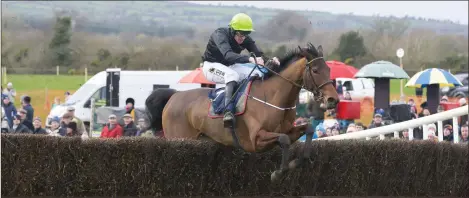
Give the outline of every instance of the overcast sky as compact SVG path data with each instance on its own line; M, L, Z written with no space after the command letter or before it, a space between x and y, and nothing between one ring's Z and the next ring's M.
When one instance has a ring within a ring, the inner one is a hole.
M398 17L402 17L406 15L418 17L430 18L443 20L446 19L457 22L458 21L462 24L468 24L468 1L189 1L191 2L201 4L209 4L216 5L219 3L222 5L246 5L261 8L274 8L294 10L308 10L323 11L335 13L353 13L357 15L365 15L370 16L374 14L378 14L381 16L386 16L393 15Z

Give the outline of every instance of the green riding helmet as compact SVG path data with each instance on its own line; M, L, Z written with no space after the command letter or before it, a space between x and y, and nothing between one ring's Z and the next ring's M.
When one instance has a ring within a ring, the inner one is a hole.
M231 28L236 31L250 32L254 31L253 26L252 20L247 14L241 13L239 13L234 16L233 17L230 23Z

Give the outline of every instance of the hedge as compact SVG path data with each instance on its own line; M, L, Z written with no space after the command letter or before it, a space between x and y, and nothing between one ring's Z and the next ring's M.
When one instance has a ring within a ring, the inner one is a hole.
M83 142L78 138L66 138L29 135L2 135L1 173L2 185L2 196L198 196L452 196L469 197L468 145L419 141L412 142L395 140L377 141L352 140L346 141L317 141L313 143L313 152L310 162L298 169L290 172L281 184L271 184L270 174L279 164L281 157L279 148L263 153L247 153L237 149L205 141L171 141L153 138L124 138L116 140L91 139ZM291 149L294 153L292 158L297 156L304 143L295 143Z

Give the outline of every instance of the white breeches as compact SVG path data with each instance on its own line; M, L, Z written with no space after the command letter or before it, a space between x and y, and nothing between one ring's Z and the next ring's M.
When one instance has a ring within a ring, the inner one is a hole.
M203 65L203 72L207 80L211 81L218 84L225 84L229 82L234 81L239 82L247 77L254 67L256 65L252 63L236 64L232 65L228 67L220 63L210 62L205 61ZM267 70L263 68L263 72L258 69L254 70L251 76L258 74L260 78L264 76L264 72L267 72Z

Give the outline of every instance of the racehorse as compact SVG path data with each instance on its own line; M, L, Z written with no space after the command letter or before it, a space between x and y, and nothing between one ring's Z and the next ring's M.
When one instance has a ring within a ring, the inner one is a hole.
M212 102L207 95L214 89L200 88L179 92L169 88L156 89L150 94L145 103L148 117L153 130L164 132L164 137L168 139L177 138L197 139L202 135L227 146L237 146L248 152L263 152L271 149L278 144L282 150L282 161L279 169L272 173L271 180L274 182L283 177L285 172L298 166L304 161L310 157L312 136L315 131L309 129L308 124L293 126L296 115L296 102L302 88L312 92L316 101L325 103L328 110L335 108L338 102L338 95L330 79L330 70L323 58L323 49L319 45L317 49L310 42L306 48L299 47L288 52L280 61L280 65L275 65L274 61L268 61L265 67L269 70L262 79L258 78L249 79L244 83L251 83L244 93L246 102L237 103L243 105L244 111L237 115L233 130L225 129L221 114L218 118L208 117L208 110ZM288 164L289 156L289 148L291 144L300 138L305 133L307 137L302 156Z

